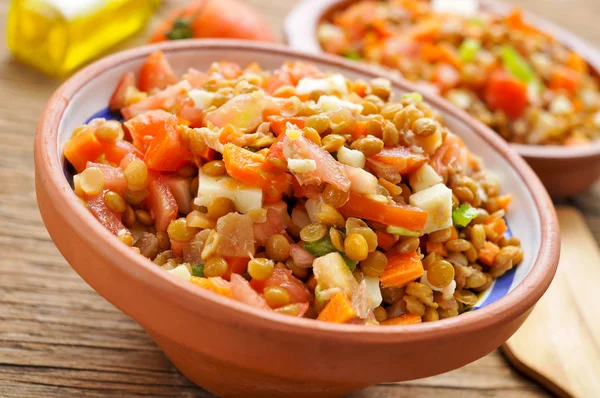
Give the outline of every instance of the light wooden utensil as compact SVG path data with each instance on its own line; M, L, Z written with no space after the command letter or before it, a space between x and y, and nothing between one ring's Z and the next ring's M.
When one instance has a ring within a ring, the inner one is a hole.
M600 290L600 251L580 212L572 207L560 206L557 210L561 231L561 258L556 275L549 289L535 307L526 322L519 330L502 348L509 362L518 370L536 381L558 396L579 398L600 397L600 308L598 301Z

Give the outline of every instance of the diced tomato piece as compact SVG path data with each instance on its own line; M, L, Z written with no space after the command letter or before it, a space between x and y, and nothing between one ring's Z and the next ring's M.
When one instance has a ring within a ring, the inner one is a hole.
M148 207L154 217L156 230L159 231L166 231L170 222L176 219L178 214L178 208L177 203L166 182L160 174L161 173L151 172L149 174L149 182L148 187L149 195L146 201Z
M301 159L310 159L315 161L317 169L309 172L294 174L300 185L311 184L319 185L320 183L325 182L332 184L342 191L348 191L350 187L350 181L342 164L337 161L325 150L303 136L293 141L286 137L284 139L284 148L288 148L292 158Z
M121 113L126 120L127 120L151 110L155 110L160 109L170 111L177 105L181 103L183 98L184 101L188 99L187 95L188 91L192 88L189 81L183 80L175 84L144 99L137 103L133 104L121 109Z
M455 168L456 166L460 165L468 152L467 151L462 140L457 136L453 134L447 134L446 138L440 147L435 151L430 160L430 164L439 176L440 175L445 181L448 175L448 168L451 167Z
M231 274L231 288L234 300L245 303L253 307L266 310L270 310L271 309L264 298L258 294L242 276L237 274Z
M224 78L229 80L238 78L242 74L242 70L240 66L236 63L231 62L227 61L221 61L212 64L208 72L211 73L217 73L221 74Z
M122 140L112 144L106 145L104 154L107 161L113 164L120 164L120 163L126 155L131 154L140 159L143 159L143 153L137 149L134 145L127 141Z
M182 137L176 128L166 125L165 128L160 129L154 138L151 142L145 155L144 160L149 169L159 171L176 171L187 164L191 162L192 156L191 152L185 147Z
M189 82L192 88L199 89L203 87L204 83L209 79L209 75L206 73L193 68L190 68L184 78Z
M135 76L133 72L128 72L123 75L118 84L114 92L109 101L109 108L114 111L117 111L124 107L125 107L126 94L128 89L136 86L136 81Z
M267 116L267 120L271 122L271 129L275 134L276 136L280 136L286 129L287 123L291 123L291 124L296 126L300 129L304 128L305 124L305 119L300 117L287 117L275 115Z
M102 171L104 179L104 188L116 192L120 194L127 188L127 182L124 175L123 171L119 168L104 164L96 163L92 162L88 162L86 168L94 167L99 169Z
M120 214L115 213L110 210L106 205L104 201L104 195L105 192L90 198L87 200L87 204L92 213L101 224L105 227L112 233L116 235L122 230L126 228L121 221L121 217Z
M228 269L222 277L226 280L230 280L232 273L238 274L242 274L246 271L248 263L250 259L243 257L224 257L228 264Z
M309 302L311 297L309 292L305 285L302 282L292 275L292 271L288 269L275 268L271 277L263 281L259 281L254 279L249 283L257 292L261 293L266 287L277 286L284 288L290 296L291 303L300 303Z
M273 78L271 79L267 88L267 92L271 94L277 90L280 86L289 85L296 86L302 78L307 77L317 78L323 76L323 74L317 67L310 63L302 62L292 62L288 61L278 70L274 74Z
M217 109L207 114L206 119L218 127L225 127L230 124L242 133L250 132L258 127L263 121L265 115L276 113L280 111L281 105L269 98L265 97L259 97L249 94L242 94L233 98Z
M92 129L86 129L74 137L73 137L65 144L63 152L66 158L78 172L82 172L85 168L88 161L95 161L100 155L104 153L104 144L97 138Z
M357 194L351 193L348 201L339 210L345 217L356 217L379 222L388 225L399 226L410 230L417 231L424 228L428 218L428 213L418 208L409 205L393 204L386 204L365 198Z
M264 246L266 243L269 237L275 234L280 234L285 233L285 228L282 221L281 217L277 211L272 208L267 209L267 213L265 222L259 223L254 223L253 229L254 233L254 238L258 246Z
M194 128L202 127L204 118L204 111L191 105L183 105L178 114L180 118L188 122L189 122L189 127Z
M168 126L173 128L178 125L178 121L177 117L163 110L151 110L133 118L124 123L132 138L133 143L136 148L142 151L145 151L152 138L156 136L159 131L164 129Z
M159 89L161 90L177 82L177 77L174 72L162 51L156 51L150 55L140 69L139 78L139 87L141 91L149 92L154 89Z
M524 112L528 104L527 89L526 84L504 71L496 71L491 76L485 94L485 99L487 104L491 109L503 111L509 118L516 119L520 117Z

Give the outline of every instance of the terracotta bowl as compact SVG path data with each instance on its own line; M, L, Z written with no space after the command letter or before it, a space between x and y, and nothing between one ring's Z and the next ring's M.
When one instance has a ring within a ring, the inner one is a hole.
M600 140L584 147L543 146L533 145L510 144L529 164L538 175L553 198L560 198L573 196L588 189L600 176ZM292 48L316 54L323 53L322 49L317 38L317 28L320 22L327 19L335 12L359 0L301 0L298 4L287 16L284 27L287 42ZM527 20L539 29L552 35L566 46L579 54L589 63L596 74L600 71L600 52L591 45L580 39L571 33L548 21L530 13L525 13ZM479 4L481 9L500 15L504 15L511 11L511 5L493 0L480 0Z
M557 266L559 249L557 220L550 200L541 183L526 163L497 136L466 115L456 111L438 98L425 96L427 100L443 113L448 123L500 178L503 191L514 193L515 199L507 221L521 239L525 254L524 262L497 282L478 303L476 310L451 319L409 326L383 327L332 324L260 311L233 300L228 300L173 277L148 260L126 248L79 203L69 184L60 150L74 127L104 110L112 91L124 71L137 71L149 53L162 48L176 70L181 73L189 67L207 68L212 61L225 59L245 64L256 60L267 68L276 68L285 60L294 59L308 61L327 71L338 71L352 77L373 78L377 75L368 68L333 57L308 55L281 46L230 41L196 41L188 40L138 48L110 56L88 67L64 83L50 99L40 120L35 143L36 187L41 215L56 245L70 264L97 292L141 324L183 374L202 387L220 396L293 397L339 396L376 383L416 379L452 370L484 356L505 342L521 325L551 282ZM394 91L398 93L413 89L408 83L394 82Z

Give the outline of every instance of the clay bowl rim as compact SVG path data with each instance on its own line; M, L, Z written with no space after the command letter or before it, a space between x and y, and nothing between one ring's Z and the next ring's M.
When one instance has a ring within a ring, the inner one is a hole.
M471 128L508 161L526 185L540 215L541 243L531 271L515 289L496 302L478 310L436 322L388 327L375 327L360 325L335 324L291 317L254 308L233 300L227 300L169 275L150 261L135 253L122 244L81 205L65 176L58 149L58 129L68 104L83 86L107 70L124 62L143 59L153 51L162 50L168 55L172 52L202 50L256 51L257 58L262 54L278 55L285 59L296 58L340 68L369 77L377 77L377 73L367 67L332 56L307 54L279 45L230 40L185 40L181 41L147 45L111 55L90 65L63 83L48 101L38 125L34 151L37 179L50 193L54 201L62 204L57 210L65 222L71 223L77 231L85 231L85 238L90 245L102 244L106 249L112 265L152 289L158 290L165 299L193 313L202 313L202 301L208 301L218 305L221 311L202 315L207 318L226 324L244 324L263 329L272 329L309 338L332 339L368 343L402 343L434 340L477 330L517 318L533 306L547 289L557 268L559 255L558 222L549 196L538 178L526 162L498 136L477 121L434 96L424 95L425 99L434 106L452 115ZM404 90L415 90L410 84L394 81L393 85Z
M301 40L308 44L298 49L316 51L326 54L319 43L316 35L319 22L332 12L338 9L342 9L361 0L300 0L296 6L289 12L284 21L284 32L287 43ZM554 23L531 12L524 10L525 19L544 32L551 34L558 41L585 59L600 80L600 51L583 39ZM587 145L571 147L556 145L540 145L509 143L519 154L527 158L533 158L550 160L557 159L563 160L574 159L591 159L600 157L600 138ZM479 6L487 11L497 14L505 14L512 9L513 5L493 0L479 0ZM298 20L304 21L302 25L298 24Z

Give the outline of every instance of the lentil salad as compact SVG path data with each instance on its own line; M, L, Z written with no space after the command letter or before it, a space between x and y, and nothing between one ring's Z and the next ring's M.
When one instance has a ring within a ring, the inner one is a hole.
M471 3L476 7L478 2L458 2L450 8L450 2L422 0L360 0L335 13L329 20L321 22L318 31L318 38L324 50L353 59L379 64L400 72L406 79L422 82L428 89L441 94L456 106L465 110L492 128L507 141L521 144L578 146L588 144L600 138L600 96L598 76L581 56L567 48L553 37L528 24L518 8L505 16L492 14L483 10L465 10L458 6ZM445 4L443 10L436 4Z
M138 74L125 73L108 105L126 121L96 119L76 128L63 153L78 174L72 178L75 192L93 215L122 242L168 272L203 289L269 311L332 322L383 325L419 323L458 315L476 304L478 294L524 258L518 237L505 237L507 227L503 217L512 197L500 194L498 182L489 176L483 165L443 123L441 116L414 93L395 98L389 80L350 80L339 74L328 74L305 62L287 62L275 71L264 70L254 63L244 68L229 62L214 63L206 73L192 68L179 80L161 52L149 56Z

